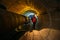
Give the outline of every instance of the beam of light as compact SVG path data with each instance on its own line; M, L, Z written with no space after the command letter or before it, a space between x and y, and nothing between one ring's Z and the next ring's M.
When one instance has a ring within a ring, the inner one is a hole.
M26 16L34 15L34 13L27 12L25 15Z

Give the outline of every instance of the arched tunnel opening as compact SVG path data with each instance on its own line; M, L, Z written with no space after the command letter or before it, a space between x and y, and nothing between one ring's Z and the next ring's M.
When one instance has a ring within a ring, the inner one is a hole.
M56 0L43 0L45 1L41 0L17 0L11 1L13 0L6 0L8 1L4 0L1 0L0 4L4 4L2 5L0 5L0 40L60 40L60 14L59 10L60 12L60 7ZM7 7L2 6L4 5Z
M29 20L27 24L28 26L29 24L28 29L31 30L39 29L38 24L39 20L38 22L38 14L37 16L38 12L37 14L34 10L28 10L24 12L23 15L29 18Z

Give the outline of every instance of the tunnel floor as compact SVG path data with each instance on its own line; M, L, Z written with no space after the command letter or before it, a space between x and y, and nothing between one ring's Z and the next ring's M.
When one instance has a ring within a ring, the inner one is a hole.
M58 30L50 29L43 29L39 31L38 30L34 30L31 32L29 31L24 34L21 38L18 39L20 40L58 40L54 38L58 37L57 36L57 34ZM59 33L58 32L58 34L59 34Z

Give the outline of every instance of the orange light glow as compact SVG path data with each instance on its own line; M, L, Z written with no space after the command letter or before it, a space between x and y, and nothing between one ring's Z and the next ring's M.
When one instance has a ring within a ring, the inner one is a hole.
M23 13L22 14L27 11L30 10L34 11L38 14L36 14L37 16L42 12L39 12L36 8L28 6L26 6L20 11L19 12L19 13Z

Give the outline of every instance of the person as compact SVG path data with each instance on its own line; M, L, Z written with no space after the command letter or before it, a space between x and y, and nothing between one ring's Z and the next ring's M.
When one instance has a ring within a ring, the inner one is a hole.
M33 17L31 19L33 23L33 29L35 29L36 22L37 20L34 14Z
M32 22L33 23L32 28L35 29L36 22L37 20L35 16L36 15L31 15L29 16Z

